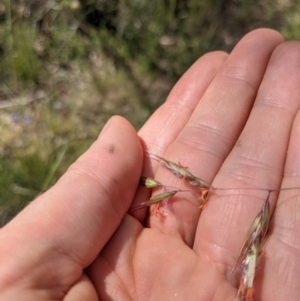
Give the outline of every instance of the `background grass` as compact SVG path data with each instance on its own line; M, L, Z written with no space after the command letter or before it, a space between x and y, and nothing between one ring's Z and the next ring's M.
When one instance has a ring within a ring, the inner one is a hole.
M279 30L288 39L300 39L300 2L295 0L253 0L94 0L71 1L3 0L0 4L0 225L6 223L31 200L55 183L68 166L83 152L88 148L110 116L119 114L129 119L137 130L147 118L165 99L173 84L198 57L209 51L218 49L229 51L243 35L254 28L267 27Z

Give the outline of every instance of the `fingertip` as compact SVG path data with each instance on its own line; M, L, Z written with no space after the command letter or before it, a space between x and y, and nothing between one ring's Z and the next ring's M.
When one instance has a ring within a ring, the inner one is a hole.
M206 60L213 60L211 61L216 62L217 65L219 65L218 62L224 63L222 62L227 58L229 54L227 52L219 50L215 50L217 51L212 51L207 53L202 56L201 56L200 60L202 58Z
M73 285L64 298L64 301L83 301L81 300L97 301L99 300L96 289L91 281L87 276L83 274L79 280Z
M135 130L129 121L125 118L119 115L112 115L114 116L110 117L102 129L98 137L99 138L101 137L110 126L117 128L119 129L117 130L123 129L121 128L126 127L126 130L136 132Z
M271 29L263 28L259 28L261 29L256 29L246 34L237 44L231 52L235 54L246 58L247 59L251 59L251 57L255 57L259 53L268 53L268 58L277 47L284 42L284 38L278 31Z
M279 44L284 42L284 39L283 35L279 32L273 29L265 28L260 28L251 31L244 36L240 41L238 44L243 43L247 41L251 43L256 40L258 44L258 48L259 47L261 42L273 44L275 47Z
M284 62L290 61L294 59L295 60L294 64L298 64L299 60L300 46L300 42L298 41L288 41L278 45L273 52L272 57L273 60L277 60L279 62Z
M130 161L132 160L142 162L143 154L142 147L138 136L136 131L130 122L122 116L114 115L107 122L104 126L99 135L97 140L94 143L89 150L89 153L94 152L92 151L98 152L98 147L103 148L105 152L102 154L108 153L105 155L111 156L120 151L121 153L121 157ZM80 161L85 159L86 155L84 155L78 159L76 163Z

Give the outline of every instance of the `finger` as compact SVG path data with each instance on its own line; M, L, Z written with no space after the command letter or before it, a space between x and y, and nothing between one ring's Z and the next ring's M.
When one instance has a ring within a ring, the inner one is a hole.
M175 138L188 120L197 104L201 98L208 86L227 57L227 54L220 52L214 52L205 55L198 60L193 65L183 76L174 87L171 92L166 101L149 119L139 132L140 137L144 147L144 151L159 154L163 154L167 147ZM155 169L157 168L158 162L149 159L147 153L145 152L143 169L142 174L145 176L153 177ZM133 208L150 198L150 191L142 188L138 192L133 203L132 208ZM144 222L147 210L142 211L135 211L130 214Z
M226 157L231 150L247 119L259 85L264 73L269 58L274 48L282 41L282 37L276 32L271 30L259 30L250 33L243 38L234 49L213 81L206 91L186 126L178 136L176 140L168 149L164 156L171 161L180 162L182 166L187 166L191 172L206 181L211 182ZM194 240L195 231L198 223L200 213L199 206L199 195L185 193L174 197L168 209L171 213L167 213L168 221L152 216L151 226L156 227L167 233L177 233L191 246ZM187 189L187 185L182 184L162 167L157 173L157 179L171 186L178 186L183 189Z
M69 291L63 300L64 301L86 301L84 300L93 301L99 301L98 295L96 290L94 286L88 277L84 275L82 275L82 276L77 282Z
M298 80L300 75L299 65L300 59L299 44L285 43L276 48L270 59L266 72L257 94L256 100L246 125L234 148L224 163L214 181L214 187L231 187L276 189L280 186L286 152L292 123L299 106L298 96L300 92ZM255 217L260 210L267 193L258 191L244 192L239 195L212 195L208 205L205 209L199 223L195 243L195 250L219 265L223 272L229 272L237 260L238 254L248 231ZM273 194L271 207L274 208L275 193Z
M299 294L300 280L298 276L300 273L300 238L299 234L300 224L300 204L299 189L281 190L273 218L270 231L271 235L268 239L264 248L266 252L264 270L265 277L258 277L257 281L258 285L262 282L262 286L258 290L261 292L262 300L267 298L274 300L296 300ZM299 110L294 121L289 143L282 187L284 189L296 187L300 188L300 143L300 112ZM293 98L298 98L299 94L295 94ZM276 287L276 294L273 292Z
M124 119L120 117L113 117L104 128L99 138L84 155L75 162L53 188L33 202L0 232L0 265L5 267L0 276L0 283L7 283L7 281L21 281L24 276L32 278L41 285L50 286L62 279L70 282L62 284L67 286L81 276L83 269L92 262L117 228L129 207L139 181L142 163L142 154L139 140L133 127ZM41 277L44 272L47 277ZM26 256L26 262L22 259Z

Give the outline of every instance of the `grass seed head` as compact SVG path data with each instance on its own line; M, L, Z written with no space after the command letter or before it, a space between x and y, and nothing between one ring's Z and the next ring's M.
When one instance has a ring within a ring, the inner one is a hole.
M269 226L270 220L270 208L269 199L270 193L269 193L260 211L255 218L249 230L245 241L241 249L239 257L237 263L233 269L232 274L236 272L243 263L248 254L251 253L251 249L254 245L258 245L260 250Z
M139 184L142 186L143 186L147 188L154 188L162 186L162 184L161 183L157 181L152 178L148 177L141 177L140 180Z
M151 206L149 205L160 203L160 202L173 196L179 191L177 190L173 190L175 191L169 191L158 194L150 199L151 200L146 201L140 204L143 206Z
M205 181L195 176L189 171L188 172L187 168L175 163L165 159L161 157L151 153L149 153L149 157L157 161L158 161L165 167L178 177L184 180L193 186L203 187L207 188L211 186Z
M245 258L242 263L242 271L240 280L240 284L238 292L238 300L243 301L251 301L253 300L254 290L254 282L257 264L260 251L260 244L258 240L257 240L255 241L254 241L249 250Z

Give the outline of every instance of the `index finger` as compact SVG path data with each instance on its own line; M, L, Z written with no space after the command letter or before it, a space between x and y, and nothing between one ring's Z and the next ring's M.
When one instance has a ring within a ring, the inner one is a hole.
M146 152L147 151L158 155L162 155L171 143L175 140L177 136L188 121L194 110L208 87L227 58L227 54L219 51L206 54L203 56L192 65L177 83L172 90L164 104L152 115L139 132L139 137L141 138L144 151L144 161L142 175L152 177L153 176L158 164L156 161L150 160ZM138 190L132 205L133 208L139 205L150 197L150 191L140 188ZM143 222L147 214L147 209L133 212L132 215Z

